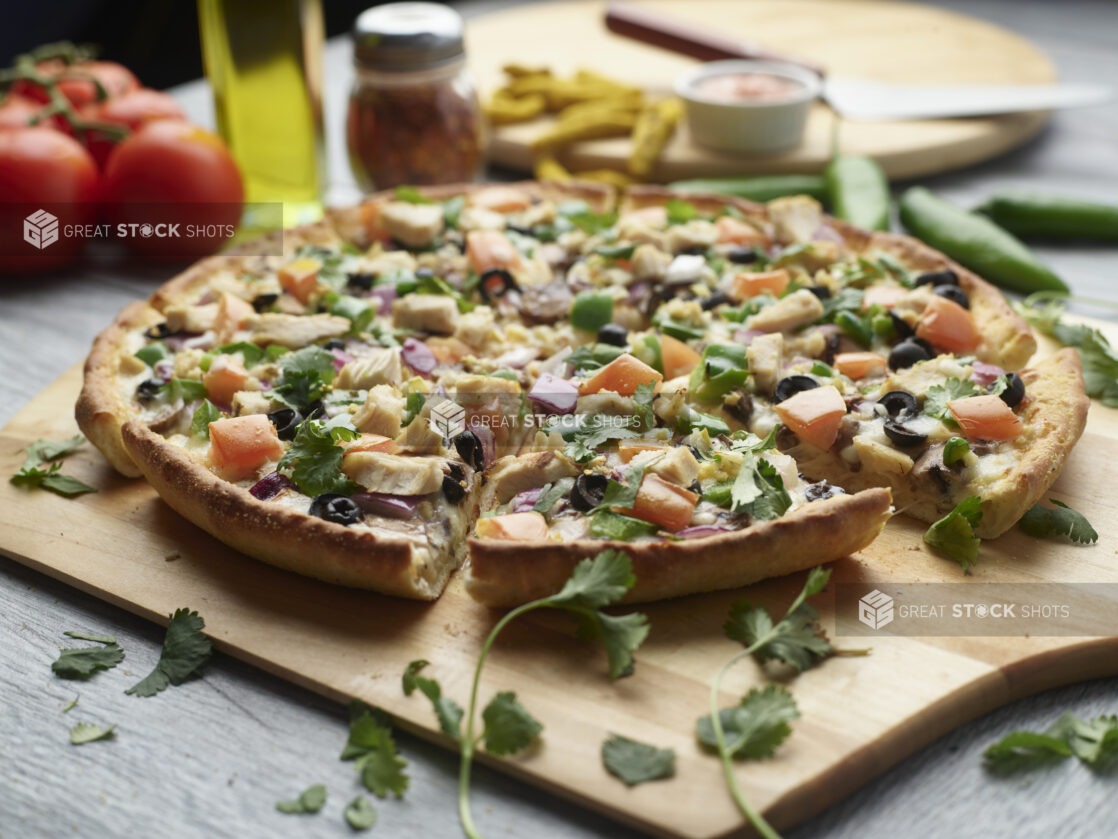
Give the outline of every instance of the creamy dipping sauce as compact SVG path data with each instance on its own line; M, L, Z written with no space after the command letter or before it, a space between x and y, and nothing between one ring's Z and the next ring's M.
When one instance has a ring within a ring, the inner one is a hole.
M700 80L696 83L694 89L701 96L712 101L727 103L766 103L787 101L796 97L803 92L804 88L802 84L786 77L763 73L737 73L711 76Z

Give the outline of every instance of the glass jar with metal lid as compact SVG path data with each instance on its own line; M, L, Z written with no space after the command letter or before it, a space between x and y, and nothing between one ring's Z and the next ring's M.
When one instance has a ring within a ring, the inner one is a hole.
M484 156L485 126L473 81L465 68L462 18L451 8L433 3L403 2L369 8L356 19L353 32L356 79L350 98L347 122L347 141L351 165L358 181L365 190L383 189L405 184L425 185L470 181L479 175Z

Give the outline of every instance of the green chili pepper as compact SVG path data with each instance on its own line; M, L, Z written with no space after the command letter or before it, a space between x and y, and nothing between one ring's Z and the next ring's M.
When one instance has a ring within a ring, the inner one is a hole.
M613 311L613 298L609 293L586 290L579 293L574 300L570 312L570 324L576 328L595 334L604 325L612 321Z
M872 158L861 156L836 155L827 165L824 176L831 208L836 217L868 230L888 230L890 201L889 185L883 170Z
M751 177L696 179L677 181L668 185L673 191L684 192L711 193L730 195L758 202L764 202L791 195L808 195L821 201L827 200L827 189L823 176L813 175L772 175Z
M1062 196L1018 191L996 194L974 211L983 214L1011 233L1025 239L1063 239L1110 242L1118 241L1118 206L1103 204Z
M846 335L858 343L867 348L872 344L873 338L872 326L866 321L853 313L842 309L834 316L834 323L840 327Z
M966 211L940 198L921 186L906 190L900 201L900 218L906 229L925 242L997 285L1023 293L1045 290L1068 292L1068 287L1019 240L987 218Z
M161 342L154 342L147 345L136 352L135 356L145 362L148 366L153 367L155 363L171 355L167 347Z
M942 457L943 461L946 466L951 466L963 459L970 451L969 443L964 439L959 437L951 437L945 444L942 453Z

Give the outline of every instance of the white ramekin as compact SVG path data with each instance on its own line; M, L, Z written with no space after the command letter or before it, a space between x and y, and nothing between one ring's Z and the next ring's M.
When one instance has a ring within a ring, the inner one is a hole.
M685 72L675 82L675 92L685 102L688 125L693 143L715 150L742 153L767 153L780 151L795 146L800 142L810 107L821 91L821 80L816 74L797 65L778 62L746 60L723 60L703 64ZM709 77L732 74L767 74L789 79L801 85L801 91L791 98L776 102L722 102L705 98L695 89L698 83Z

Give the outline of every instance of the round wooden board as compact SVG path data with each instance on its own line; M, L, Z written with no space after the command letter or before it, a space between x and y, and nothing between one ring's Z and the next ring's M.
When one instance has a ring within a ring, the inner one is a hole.
M862 0L646 0L638 4L720 33L758 42L770 49L819 63L831 74L902 83L1046 83L1056 80L1050 60L1032 43L994 25L948 11L913 4ZM547 67L564 76L580 68L589 68L667 95L677 75L696 61L611 34L604 26L604 2L552 2L522 6L472 19L467 30L470 65L485 96L503 83L502 65L510 62ZM895 180L954 170L995 156L1026 142L1046 124L1048 113L1036 112L995 117L871 123L841 122L840 136L843 152L873 156ZM705 150L693 145L683 125L664 152L650 180L665 181L691 177L821 171L830 155L833 112L819 103L812 111L802 146L783 154L762 156L730 155ZM495 129L489 154L493 163L529 171L534 159L529 143L550 122L542 120ZM628 138L581 142L558 157L573 170L623 168L629 152Z

